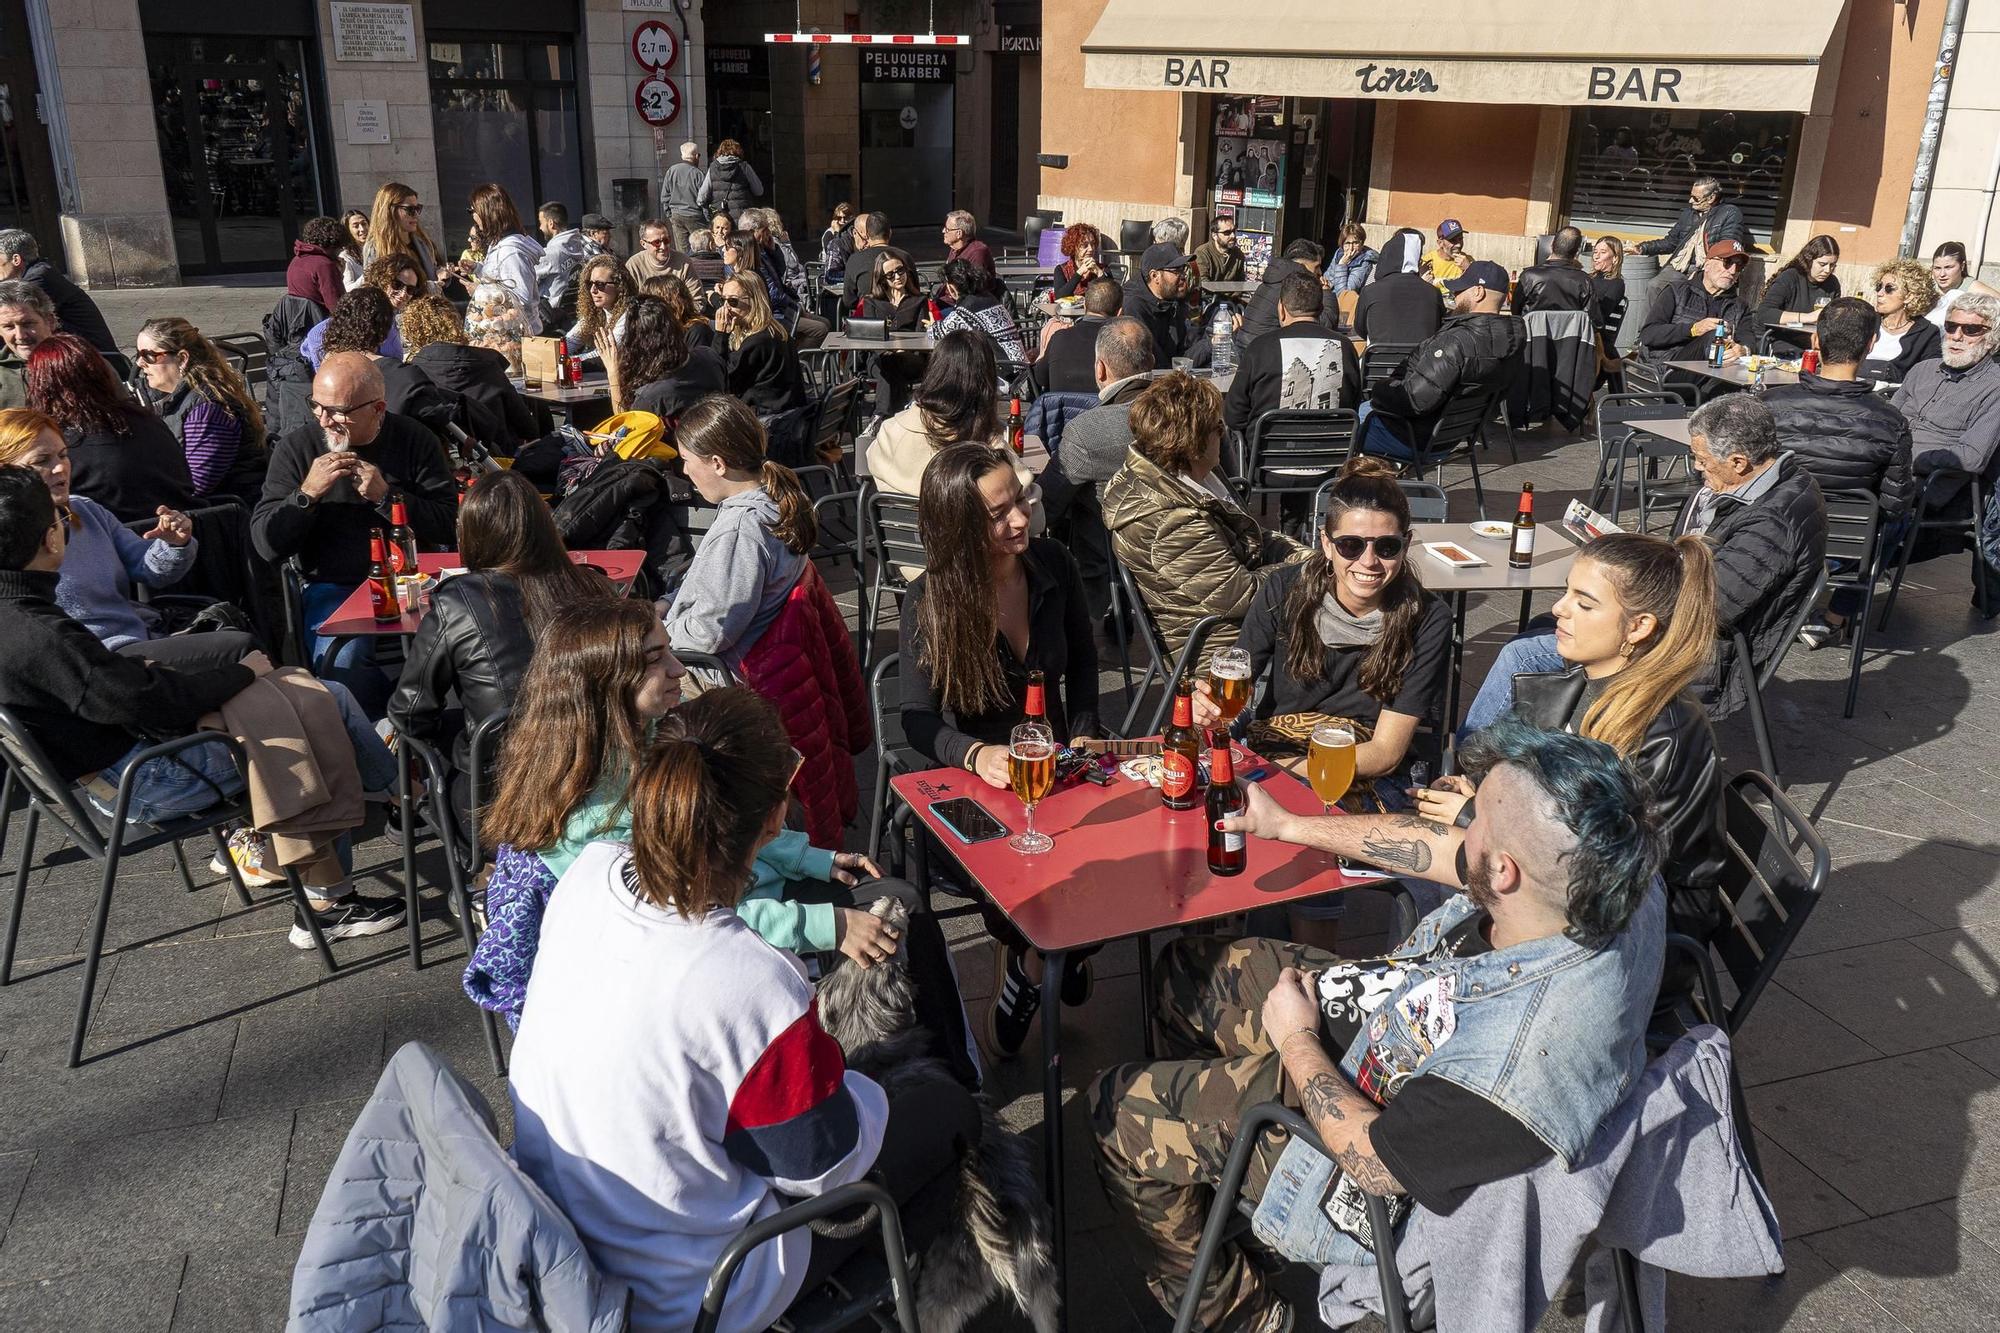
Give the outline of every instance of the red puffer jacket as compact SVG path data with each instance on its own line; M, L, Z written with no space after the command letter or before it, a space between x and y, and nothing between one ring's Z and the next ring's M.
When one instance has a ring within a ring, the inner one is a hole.
M815 567L807 563L778 617L742 659L740 673L745 683L776 705L792 743L805 759L793 787L804 809L805 829L815 847L840 847L845 826L858 812L859 797L852 757L872 744L872 729L864 682L844 618Z

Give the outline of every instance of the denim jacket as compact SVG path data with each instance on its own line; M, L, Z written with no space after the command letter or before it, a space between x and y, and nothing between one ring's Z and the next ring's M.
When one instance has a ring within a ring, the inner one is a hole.
M1401 1082L1418 1075L1445 1078L1506 1110L1549 1147L1566 1168L1576 1165L1602 1118L1624 1099L1645 1065L1644 1032L1658 993L1664 948L1665 890L1656 882L1624 932L1602 949L1588 949L1561 935L1481 954L1416 962L1375 1010L1340 1060L1341 1073L1358 1086L1370 1082L1391 1099ZM1253 1222L1258 1238L1294 1259L1318 1264L1368 1262L1365 1252L1318 1207L1336 1167L1309 1146L1289 1141L1269 1181ZM1389 959L1423 960L1454 927L1479 910L1461 893L1427 916ZM1423 987L1426 1006L1402 1002Z

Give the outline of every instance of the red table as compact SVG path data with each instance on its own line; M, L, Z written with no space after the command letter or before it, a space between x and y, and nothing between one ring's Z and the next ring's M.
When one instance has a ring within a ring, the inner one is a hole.
M1108 788L1081 781L1054 792L1037 806L1035 826L1055 839L1050 853L1023 857L1001 837L968 846L930 813L930 802L970 796L1013 833L1025 829L1025 813L1018 799L960 769L942 768L892 778L891 787L941 846L1044 956L1041 1014L1044 1055L1045 1183L1052 1211L1054 1254L1061 1272L1065 1245L1061 1113L1060 984L1068 951L1200 922L1341 889L1382 883L1381 878L1346 876L1329 854L1315 849L1251 838L1245 870L1236 877L1213 878L1206 865L1207 832L1204 810L1169 811L1156 788L1119 777ZM1285 808L1318 815L1323 807L1308 787L1268 762L1257 759L1246 767L1266 770L1260 785ZM1140 1003L1151 1005L1150 949L1141 941Z
M313 631L323 637L333 639L384 636L414 636L422 619L420 612L407 611L396 621L377 621L372 613L368 586L364 581ZM621 589L629 587L641 569L645 553L638 551L571 551L572 560L601 569ZM418 556L419 572L434 576L444 570L460 567L460 558L457 552L420 552Z

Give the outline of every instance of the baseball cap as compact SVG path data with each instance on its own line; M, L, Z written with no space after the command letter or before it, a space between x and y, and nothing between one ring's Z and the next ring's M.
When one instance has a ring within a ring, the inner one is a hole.
M1160 242L1149 246L1142 254L1139 265L1139 271L1142 277L1158 270L1184 267L1193 262L1190 256L1184 255L1177 246L1167 242Z
M1749 258L1748 252L1736 241L1724 238L1709 245L1705 253L1705 259L1739 259L1747 262Z
M1476 285L1504 294L1509 288L1510 279L1506 269L1496 262L1482 260L1471 263L1460 277L1448 280L1444 285L1447 291L1455 295L1463 292Z
M579 225L581 230L589 231L600 230L610 230L615 226L609 217L601 213L588 213L583 216Z
M1438 238L1448 240L1456 240L1463 236L1464 228L1457 219L1447 218L1438 225L1436 232Z

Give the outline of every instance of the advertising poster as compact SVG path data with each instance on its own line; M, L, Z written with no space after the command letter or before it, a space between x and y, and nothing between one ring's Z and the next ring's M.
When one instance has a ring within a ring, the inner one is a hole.
M1243 182L1242 202L1255 207L1275 208L1282 207L1286 159L1290 147L1284 140L1250 140L1244 147L1239 169Z

